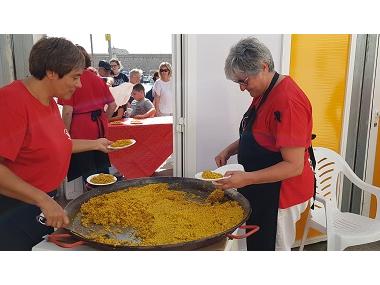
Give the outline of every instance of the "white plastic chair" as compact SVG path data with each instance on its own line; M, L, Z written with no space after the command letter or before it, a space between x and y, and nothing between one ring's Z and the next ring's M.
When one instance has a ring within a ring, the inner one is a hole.
M317 164L315 169L317 184L317 192L314 210L310 210L299 249L302 250L310 228L313 228L319 231L327 234L327 250L343 250L350 246L369 243L380 240L380 188L364 182L354 173L344 159L334 151L320 147L313 147ZM342 174L350 180L355 185L359 188L376 196L377 200L376 219L372 219L367 217L352 213L342 212L338 209L337 202L337 191L339 191L343 179L340 179Z

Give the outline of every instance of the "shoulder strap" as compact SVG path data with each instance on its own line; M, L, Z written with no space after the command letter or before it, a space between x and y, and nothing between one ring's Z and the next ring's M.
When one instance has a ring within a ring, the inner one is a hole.
M313 198L315 202L316 190L316 180L315 173L316 161L313 149L312 144L311 144L308 149L309 155L313 169L314 175L314 191ZM314 134L312 134L312 139L313 141L316 137L316 135ZM312 205L311 204L311 209L314 209L314 201Z
M275 73L271 81L269 86L268 87L265 91L262 98L259 103L256 109L257 112L262 105L263 105L267 98L269 94L273 88L277 81L279 77L279 73L275 72Z

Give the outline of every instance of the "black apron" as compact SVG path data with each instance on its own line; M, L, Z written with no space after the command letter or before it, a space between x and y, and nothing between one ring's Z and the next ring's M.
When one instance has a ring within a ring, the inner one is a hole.
M100 151L85 151L87 152L76 153L72 154L67 176L69 182L81 176L85 179L89 176L93 174L102 173L109 173L110 162L107 154ZM99 109L98 110L76 114L81 114L88 113L91 117L92 121L96 122L98 126L98 138L101 138L105 136L105 131L102 122L100 118L103 111Z
M279 200L281 181L272 183L258 184L249 185L237 190L250 201L252 213L246 223L260 226L260 230L253 235L247 238L247 250L275 250L277 226L277 220L279 204ZM257 112L267 98L269 94L279 77L279 74L276 72L268 88L264 93L262 98L257 108L254 106L245 113L240 125L239 131L240 135L238 154L238 162L243 165L246 172L250 172L260 170L276 164L283 160L280 152L274 152L266 149L260 146L255 139L252 133L252 126L256 118Z

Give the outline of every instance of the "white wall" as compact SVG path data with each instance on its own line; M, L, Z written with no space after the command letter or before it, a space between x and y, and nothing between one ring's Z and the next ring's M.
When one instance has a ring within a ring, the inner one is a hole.
M8 84L12 81L14 80L14 72L13 68L14 68L12 59L12 39L11 35L5 34L0 34L0 87L1 87Z
M188 37L187 58L184 68L191 76L187 76L188 93L184 97L188 109L186 121L188 133L193 133L197 135L189 137L185 135L185 142L192 147L187 152L185 162L185 176L191 177L197 172L207 169L216 169L214 158L225 146L238 139L238 127L242 116L250 104L251 98L248 92L241 92L238 85L225 78L224 69L224 63L231 46L248 35L192 35ZM283 35L253 35L266 44L272 53L276 70L281 71L281 60ZM236 157L229 159L229 163L237 162ZM187 163L190 159L195 159L196 163Z

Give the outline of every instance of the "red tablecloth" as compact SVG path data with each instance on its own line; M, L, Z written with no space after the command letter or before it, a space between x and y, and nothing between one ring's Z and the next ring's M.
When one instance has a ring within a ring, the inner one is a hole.
M110 161L126 178L130 178L148 177L152 175L158 167L160 167L173 152L173 119L171 115L164 117L157 117L144 119L142 124L131 124L131 119L126 119L122 125L115 125L109 124L109 135L108 139L114 141L118 139L133 139L137 142L130 147L115 151L109 153Z

